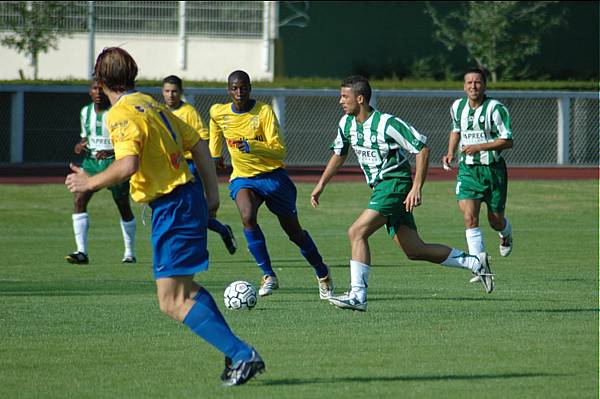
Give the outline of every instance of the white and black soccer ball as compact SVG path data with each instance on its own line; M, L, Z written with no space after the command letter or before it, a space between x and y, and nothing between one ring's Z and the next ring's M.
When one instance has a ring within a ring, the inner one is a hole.
M224 301L226 308L234 310L250 310L256 305L257 299L257 291L253 285L246 281L234 281L224 290Z

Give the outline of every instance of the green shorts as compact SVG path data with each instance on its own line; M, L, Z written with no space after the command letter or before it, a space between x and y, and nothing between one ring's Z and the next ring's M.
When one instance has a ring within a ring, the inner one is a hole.
M467 165L460 163L458 171L456 186L456 197L457 201L468 199L479 199L486 203L490 211L497 212L503 212L505 208L507 195L507 171L505 161L501 159L490 165Z
M404 225L416 231L417 230L414 218L412 212L406 212L404 201L412 186L412 181L408 180L394 179L389 179L379 182L374 188L369 203L368 208L376 211L388 219L386 225L389 236L394 237L398 228L402 225Z
M82 167L88 175L92 176L101 172L108 168L114 161L114 158L98 160L94 158L87 156L82 163ZM107 188L111 191L113 197L115 200L123 198L129 196L129 180L114 185Z

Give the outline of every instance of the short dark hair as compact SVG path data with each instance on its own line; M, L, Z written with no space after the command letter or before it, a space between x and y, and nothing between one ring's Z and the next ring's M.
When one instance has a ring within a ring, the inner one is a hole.
M369 104L371 98L372 92L371 86L366 78L362 76L358 75L352 75L342 80L341 87L346 87L350 88L355 95L362 95L364 98L366 103Z
M102 85L106 86L109 90L117 92L123 92L135 88L135 81L138 71L137 64L129 53L121 48L117 47L110 47L105 49L98 55L94 70L94 76Z
M239 80L247 82L249 84L251 84L250 78L248 74L244 71L240 70L236 70L231 73L228 77L228 85L235 80Z
M163 85L167 83L170 84L176 85L180 91L183 91L183 84L181 78L175 75L169 75L163 79Z
M487 75L485 70L481 68L475 67L471 68L469 68L463 75L463 79L467 74L474 73L479 74L482 78L483 83L486 84L487 84Z

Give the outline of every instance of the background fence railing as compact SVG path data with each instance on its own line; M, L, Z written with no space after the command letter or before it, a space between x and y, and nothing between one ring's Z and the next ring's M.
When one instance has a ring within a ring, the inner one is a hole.
M66 8L66 15L58 29L65 32L78 33L88 32L89 26L89 14L91 9L95 18L95 32L102 34L130 34L154 36L159 35L177 35L180 30L179 24L183 12L187 36L254 38L261 38L263 34L263 13L265 1L92 1L62 1ZM1 1L0 6L0 31L10 30L11 22L23 23L20 16L15 10L16 1ZM31 2L31 7L40 7L40 2Z
M574 92L490 91L489 95L498 99L507 106L510 113L514 136L514 148L505 152L505 157L510 166L598 166L600 149L599 132L599 95L595 92ZM82 106L90 102L86 86L32 86L0 85L0 164L37 163L64 163L74 160L73 147L79 140L79 112ZM253 96L257 99L273 105L282 126L288 150L286 164L292 166L324 166L330 155L329 144L333 141L342 112L338 102L339 90L253 89ZM448 136L451 127L449 110L453 100L464 95L462 91L404 90L374 90L372 104L380 110L399 116L428 137L432 165L439 165L447 147ZM187 101L193 104L207 123L211 104L229 102L225 89L187 88L185 93ZM161 101L160 87L139 88ZM358 165L352 153L345 165Z

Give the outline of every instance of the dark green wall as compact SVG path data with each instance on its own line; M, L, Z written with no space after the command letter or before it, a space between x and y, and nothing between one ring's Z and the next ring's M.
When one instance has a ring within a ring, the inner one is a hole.
M442 44L433 39L433 27L430 17L424 13L424 2L391 1L385 2L356 1L352 2L313 1L308 3L308 26L304 28L285 26L280 28L280 39L278 44L277 75L291 77L309 77L313 76L339 78L355 73L360 73L374 78L397 77L403 78L408 75L415 60L429 57L435 60L445 58L457 76L470 64L465 50L459 49L449 53ZM559 2L550 6L556 13L566 9L565 25L554 29L543 37L542 53L529 59L529 66L534 75L554 79L598 79L598 67L599 9L598 2ZM291 13L285 2L280 2L280 20L287 18ZM456 6L451 2L432 2L438 10L451 9Z

